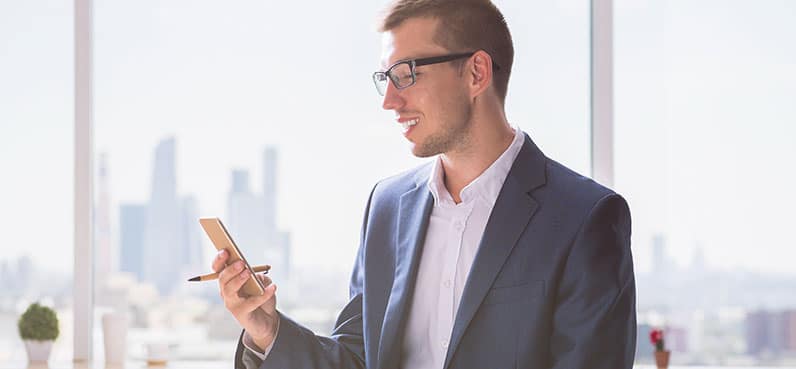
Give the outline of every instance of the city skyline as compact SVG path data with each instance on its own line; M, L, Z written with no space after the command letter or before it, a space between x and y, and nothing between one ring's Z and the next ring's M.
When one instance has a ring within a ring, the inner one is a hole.
M112 189L107 183L109 167L106 153L99 154L100 164L98 168L99 194L95 214L95 251L97 280L102 282L109 273L121 271L132 273L139 281L153 283L160 292L166 294L182 283L185 275L202 272L209 262L205 257L214 253L204 248L212 247L198 225L200 202L192 195L176 192L179 172L175 166L177 141L176 137L166 137L156 145L152 168L153 176L149 201L138 204L124 203L119 205L117 215L112 221L107 205ZM266 146L262 158L262 189L260 193L251 192L248 170L233 169L228 194L226 212L222 217L235 241L250 261L266 260L274 265L273 278L289 279L290 263L290 233L282 230L276 225L277 173L277 149ZM122 255L121 261L111 263L111 255ZM115 234L111 229L119 230Z

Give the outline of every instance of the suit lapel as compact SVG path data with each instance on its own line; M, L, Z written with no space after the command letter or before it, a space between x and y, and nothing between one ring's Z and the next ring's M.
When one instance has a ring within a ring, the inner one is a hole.
M526 134L526 140L511 169L498 196L487 224L465 285L453 327L450 343L443 368L447 368L467 328L501 269L529 222L539 204L529 195L529 191L545 183L544 156Z
M398 220L395 277L387 306L381 334L378 357L379 367L383 369L397 368L401 352L408 303L413 295L419 260L433 204L433 198L426 186L418 183L416 187L400 197Z

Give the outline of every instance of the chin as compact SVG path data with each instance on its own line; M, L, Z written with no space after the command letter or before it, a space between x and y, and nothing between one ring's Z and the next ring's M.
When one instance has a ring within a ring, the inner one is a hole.
M428 148L422 146L415 143L413 143L411 149L412 154L415 156L419 158L425 158L432 157L440 153L437 152L433 152L435 151L428 150Z

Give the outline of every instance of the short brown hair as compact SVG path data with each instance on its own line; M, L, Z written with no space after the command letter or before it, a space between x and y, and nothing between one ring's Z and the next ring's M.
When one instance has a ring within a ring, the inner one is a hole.
M512 40L507 24L503 15L490 0L394 0L388 7L385 12L379 28L379 32L387 32L397 27L408 19L426 17L440 20L433 39L438 44L452 51L461 52L483 50L491 56L492 62L500 67L493 76L494 84L499 97L504 101L507 93L508 83L513 61L514 52Z

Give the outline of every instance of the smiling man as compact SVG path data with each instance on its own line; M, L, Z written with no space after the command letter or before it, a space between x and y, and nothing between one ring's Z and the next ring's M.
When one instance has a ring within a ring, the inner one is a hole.
M350 285L350 301L340 314L331 337L320 337L276 310L276 286L266 276L256 276L269 285L262 297L242 297L238 292L248 276L237 263L225 268L227 255L221 254L213 260L213 268L221 273L219 284L225 304L244 329L236 355L236 368L375 368L386 369L547 368L631 368L636 347L635 289L630 242L630 214L623 197L547 158L519 127L508 123L504 108L513 58L513 46L506 22L496 7L487 0L399 0L391 4L382 23L383 42L382 69L372 74L377 92L383 95L383 108L394 112L414 155L433 158L430 163L379 182L372 190L363 222L360 246Z

